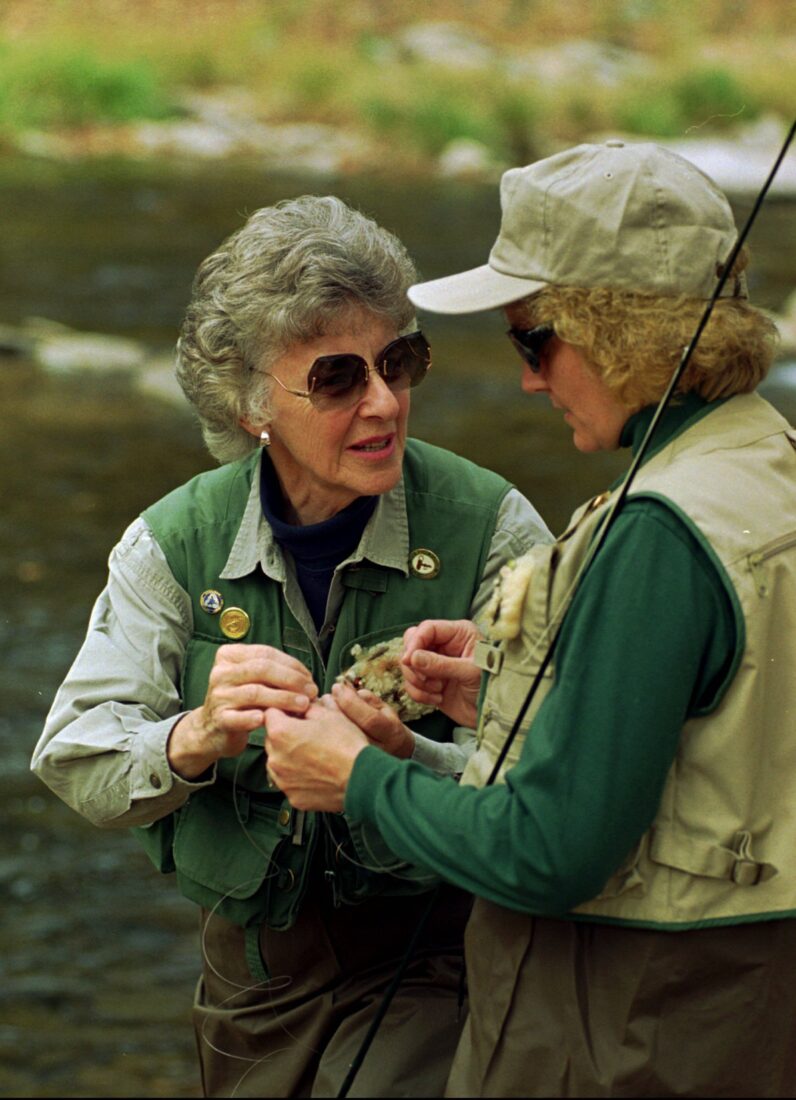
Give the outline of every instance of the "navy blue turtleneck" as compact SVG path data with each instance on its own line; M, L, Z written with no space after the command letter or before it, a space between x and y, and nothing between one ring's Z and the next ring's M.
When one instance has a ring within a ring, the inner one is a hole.
M328 594L335 567L354 551L377 502L377 496L361 496L325 522L304 526L291 525L282 518L286 510L284 497L273 464L264 452L261 465L260 495L263 512L278 544L291 555L295 566L297 580L316 628L320 631L324 621Z

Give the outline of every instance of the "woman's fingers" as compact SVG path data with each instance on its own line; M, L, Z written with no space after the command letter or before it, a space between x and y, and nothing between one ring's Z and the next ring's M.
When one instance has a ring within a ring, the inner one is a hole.
M425 620L416 626L408 629L404 635L404 651L402 661L411 664L411 658L416 651L425 651L441 653L451 657L470 656L476 641L480 636L478 629L471 620Z
M311 698L317 698L318 690L308 669L299 661L270 646L250 645L225 645L220 648L211 673L211 682L235 684L254 683L307 695Z
M295 692L266 686L259 683L248 682L238 685L220 685L216 688L213 697L217 705L237 709L262 709L273 707L293 712L304 713L312 700L307 692Z
M342 714L321 703L313 703L305 717L299 720L276 710L269 709L266 714L266 748L270 768L275 780L297 809L338 811L343 809L345 789L355 758L368 742L359 729Z
M412 654L410 667L408 671L414 673L417 679L422 679L428 687L434 684L441 686L450 680L459 683L466 683L472 680L474 675L472 662L468 658L458 657L450 657L437 653L421 650ZM480 681L480 672L476 672L477 677Z
M358 726L372 742L392 755L403 757L411 756L414 749L414 736L409 728L404 725L393 709L377 696L365 689L356 690L349 684L335 684L333 688L333 696L341 712Z
M264 712L269 706L296 715L305 714L319 693L310 673L302 663L270 646L225 644L220 647L209 676L207 692L202 706L192 711L177 723L170 736L167 751L169 760L175 771L188 778L198 775L219 758L237 756L245 749L251 732L262 726Z

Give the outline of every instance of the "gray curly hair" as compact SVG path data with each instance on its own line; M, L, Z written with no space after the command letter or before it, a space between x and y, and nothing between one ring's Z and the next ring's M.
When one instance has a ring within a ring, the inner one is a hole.
M346 308L358 307L394 323L399 334L413 325L414 312L405 292L416 279L415 267L401 242L391 233L335 197L304 196L258 210L199 266L177 345L176 374L183 391L195 409L208 450L221 464L243 457L258 445L256 439L240 425L241 418L257 424L268 422L271 379L262 372L292 345L322 335Z

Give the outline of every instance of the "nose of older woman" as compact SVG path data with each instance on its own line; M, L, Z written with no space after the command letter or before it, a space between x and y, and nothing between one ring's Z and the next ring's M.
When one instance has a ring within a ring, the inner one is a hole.
M371 370L368 376L368 382L366 390L360 402L358 411L361 416L377 417L384 420L394 419L399 414L400 406L397 394L392 391L377 371Z

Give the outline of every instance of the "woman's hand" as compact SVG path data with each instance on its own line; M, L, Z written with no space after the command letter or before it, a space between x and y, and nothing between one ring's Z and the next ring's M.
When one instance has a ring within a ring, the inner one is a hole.
M458 725L474 728L477 720L477 703L482 673L471 659L475 645L481 636L475 624L468 620L427 620L405 631L402 665L407 693L418 702L438 707Z
M167 747L167 756L171 769L185 779L195 779L220 758L239 755L245 748L251 731L262 726L265 708L276 707L297 714L304 714L319 693L310 673L301 662L272 647L263 645L225 644L220 646L209 679L207 692L203 705L182 717L172 730Z
M265 714L267 755L270 774L295 808L303 810L342 811L344 804L345 791L356 757L369 743L364 733L339 710L334 702L327 695L322 703L312 703L303 717L295 717L277 709L268 709Z
M414 750L414 734L399 718L393 709L372 692L366 689L355 689L351 684L337 683L332 686L332 697L342 713L358 726L367 737L370 742L390 754L400 758L410 758Z

